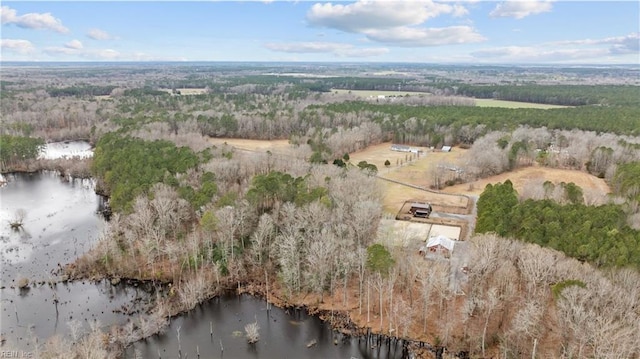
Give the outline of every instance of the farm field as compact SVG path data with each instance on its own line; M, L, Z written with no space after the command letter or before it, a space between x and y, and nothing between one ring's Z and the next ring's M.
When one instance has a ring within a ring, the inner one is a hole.
M461 184L445 188L441 191L448 193L471 195L480 195L488 183L494 184L510 180L517 191L521 193L525 185L530 181L549 181L555 184L563 182L567 183L572 182L582 188L583 190L601 194L603 197L607 194L611 192L609 187L606 182L602 179L584 172L573 170L550 168L534 166L530 167L520 168L513 171L475 181L471 183Z
M565 106L557 105L534 103L524 102L510 101L491 99L475 99L476 106L481 107L490 107L513 108L526 108L543 109L566 108L570 106Z
M207 89L205 88L177 88L176 91L180 91L180 95L199 95L207 93ZM173 93L173 89L163 89L161 90L171 94Z
M226 144L240 150L255 152L263 152L270 151L274 153L286 153L293 148L288 140L256 140L232 138L210 138L209 142L214 145L220 146Z
M387 177L387 174L395 172L398 167L396 164L399 161L407 162L409 155L416 155L406 152L393 151L390 149L393 143L389 142L379 144L370 146L363 150L349 154L350 156L350 160L353 164L357 164L358 162L363 161L376 165L381 176ZM419 156L423 157L430 149L426 147L411 146L423 151L425 151ZM391 164L388 168L383 165L387 159Z
M409 162L400 167L395 167L393 161L389 172L384 174L384 177L428 188L432 184L428 174L434 167L439 165L452 166L461 166L464 155L467 150L458 148L454 148L451 152L424 152L420 157Z
M393 97L394 96L429 96L432 94L428 92L417 92L395 91L389 91L379 90L381 91L373 90L357 90L335 89L331 89L331 93L344 94L349 94L359 96L365 98L381 96Z

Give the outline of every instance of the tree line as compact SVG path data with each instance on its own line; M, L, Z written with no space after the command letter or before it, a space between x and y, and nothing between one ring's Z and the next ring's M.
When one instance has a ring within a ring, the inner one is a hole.
M640 231L631 229L626 223L626 214L619 205L609 204L598 206L589 206L582 203L581 190L572 184L566 185L566 195L572 203L560 204L552 200L532 200L518 201L518 195L510 181L494 185L488 185L477 201L478 215L476 227L476 233L494 232L503 237L512 237L558 250L578 259L607 267L615 266L619 267L630 266L640 269Z
M0 135L0 171L4 172L14 170L26 161L31 160L35 160L43 150L45 146L45 141L41 138L17 136L5 135Z

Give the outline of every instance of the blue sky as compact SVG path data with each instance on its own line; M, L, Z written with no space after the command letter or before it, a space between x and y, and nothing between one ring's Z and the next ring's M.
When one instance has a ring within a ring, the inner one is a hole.
M1 61L306 61L456 63L542 63L559 64L574 63L605 64L640 64L640 6L638 1L510 1L361 0L357 1L211 1L183 2L161 1L85 1L3 1L1 10Z

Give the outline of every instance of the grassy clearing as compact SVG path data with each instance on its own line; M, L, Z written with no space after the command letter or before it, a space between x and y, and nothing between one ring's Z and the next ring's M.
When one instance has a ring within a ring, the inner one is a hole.
M471 195L480 195L488 184L504 183L508 178L513 184L513 186L520 194L529 181L549 181L557 184L563 182L568 183L573 182L584 190L601 194L603 197L611 191L605 180L581 171L533 166L535 167L530 167L520 168L513 171L475 181L471 183L462 184L444 188L442 192Z
M427 147L417 147L424 151L419 158L406 162L410 154L405 152L392 151L390 148L393 143L387 142L377 145L371 146L362 151L350 154L350 162L356 164L361 161L375 164L378 168L380 176L405 183L428 188L430 184L427 173L431 167L443 163L449 163L454 164L458 163L465 150L457 149L451 152L433 152ZM382 180L379 182L383 197L383 207L386 212L395 215L400 209L406 200L410 199L423 200L428 202L445 206L464 207L468 204L466 198L447 194L433 193ZM392 163L388 168L383 165L386 160ZM398 165L399 161L404 161L403 166Z
M236 148L240 150L263 152L269 151L274 152L285 152L293 147L288 140L256 140L232 138L210 138L209 141L212 145L220 146L225 144Z
M534 103L522 102L510 101L491 99L475 99L476 106L481 107L489 107L512 108L526 108L543 109L566 108L570 106L555 105Z
M432 93L424 92L416 92L394 91L387 91L365 90L355 90L335 89L331 89L331 93L344 94L350 94L358 96L364 98L368 98L380 96L390 97L397 96L430 96Z
M177 88L176 91L180 91L180 95L199 95L208 93L206 88ZM160 89L163 91L167 92L171 94L173 93L173 89Z

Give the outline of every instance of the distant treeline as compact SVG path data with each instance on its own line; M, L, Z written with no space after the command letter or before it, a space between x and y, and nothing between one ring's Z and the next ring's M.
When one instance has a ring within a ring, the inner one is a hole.
M640 107L620 106L605 107L601 106L589 106L570 108L551 109L509 108L491 108L460 106L413 106L386 104L377 104L361 101L337 103L322 106L314 106L309 108L322 108L335 115L350 113L368 113L373 121L380 124L384 131L391 131L395 133L396 140L400 142L413 142L412 139L432 132L439 126L448 126L483 125L492 130L513 129L522 125L527 125L533 127L546 127L552 129L577 129L600 132L635 135L640 134ZM405 122L412 118L411 127L407 128Z
M509 180L504 183L487 186L477 202L478 214L476 233L494 232L505 237L511 237L559 250L575 258L593 263L598 266L633 266L640 269L640 231L631 229L626 223L626 215L620 206L612 204L597 206L586 206L578 200L571 204L563 205L551 200L526 200L519 203L517 193Z
M284 75L252 75L213 80L208 78L177 80L172 80L170 84L159 81L149 82L149 85L164 88L208 88L213 92L225 92L234 86L247 85L253 85L256 92L267 93L275 86L284 84L289 85L291 90L306 90L312 92L328 92L331 88L350 90L392 91L421 91L432 92L440 94L536 103L572 106L593 105L625 105L636 106L640 97L640 87L625 85L562 85L514 84L487 85L483 84L470 84L434 77L429 77L424 79L365 77L345 77L309 78Z
M89 85L85 86L75 86L60 88L49 88L46 90L49 95L53 97L61 97L74 96L78 97L91 96L101 96L110 95L113 90L117 86L106 85L108 86L100 86Z
M558 105L575 106L600 104L605 105L629 105L636 106L640 97L640 87L634 86L592 85L531 85L456 85L456 93L463 96L504 100Z

